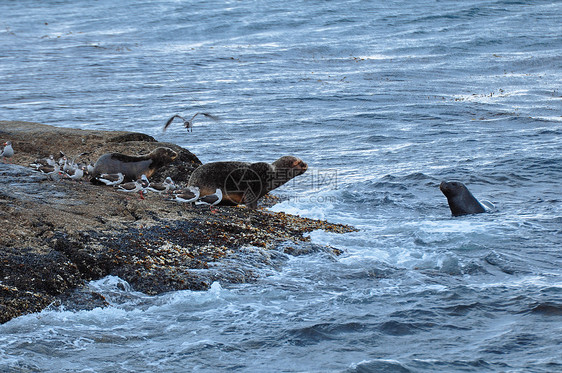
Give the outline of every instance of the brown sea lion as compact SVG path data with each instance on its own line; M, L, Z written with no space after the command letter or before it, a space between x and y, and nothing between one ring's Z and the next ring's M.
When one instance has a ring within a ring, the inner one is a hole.
M253 163L232 161L207 163L197 168L192 174L187 185L195 186L199 188L201 196L212 194L219 188L222 192L222 198L221 205L233 205L244 204L251 208L256 208L258 199L274 189L284 184L293 178L304 173L308 168L307 164L300 159L292 156L283 156L271 164L264 162Z
M493 205L487 201L479 202L472 194L462 182L453 181L451 182L442 181L439 188L446 197L453 216L482 213L493 209Z
M149 177L159 168L172 162L177 156L176 152L169 148L163 147L158 147L149 154L140 156L134 156L117 153L108 153L103 155L96 161L92 175L92 182L96 182L98 176L102 174L112 174L123 173L125 181L134 181L140 178L143 174Z

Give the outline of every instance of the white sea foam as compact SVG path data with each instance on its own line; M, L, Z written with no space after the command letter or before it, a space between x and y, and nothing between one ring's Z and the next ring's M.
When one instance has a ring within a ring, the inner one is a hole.
M344 251L339 257L323 250L287 257L247 284L214 283L208 291L181 291L152 296L144 295L114 276L90 283L90 288L106 296L110 307L78 312L55 308L0 324L0 371L259 371L408 370L412 371L505 370L505 355L513 371L548 371L558 368L559 331L552 327L552 317L530 317L521 311L538 302L558 304L560 283L559 246L560 117L554 108L560 100L560 41L551 35L560 27L561 2L508 7L489 2L400 2L301 2L292 7L282 2L228 2L227 9L208 2L145 2L138 6L122 7L108 1L78 2L47 2L35 8L22 1L3 7L1 105L13 120L26 120L73 128L141 131L190 149L203 162L230 160L270 162L285 154L297 155L310 165L309 171L273 192L289 199L270 209L357 227L360 231L344 234L315 231L308 236L314 245L331 245ZM493 195L502 208L495 213L453 218L438 187L439 180L455 177L470 183L481 197ZM203 122L189 134L179 125L161 133L162 125L171 114L207 111L222 117L217 123ZM324 176L319 170L338 170ZM83 23L85 8L90 18Z
M419 229L430 234L437 233L465 233L485 232L489 230L489 223L479 220L457 219L452 219L448 220L426 221L420 222L411 222L405 223L405 226L414 226Z
M308 205L308 206L296 203L289 201L285 201L275 205L270 208L271 211L276 212L283 212L289 214L296 215L309 218L314 219L324 220L326 215L323 207L319 205Z

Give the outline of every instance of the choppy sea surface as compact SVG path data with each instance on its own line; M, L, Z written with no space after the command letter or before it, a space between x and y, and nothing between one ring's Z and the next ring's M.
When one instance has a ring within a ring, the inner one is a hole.
M284 258L276 269L259 269L261 276L254 284L214 283L207 292L180 291L152 297L136 292L119 278L109 277L89 284L112 303L108 308L77 312L57 308L21 317L0 326L0 372L437 372L562 372L562 91L562 2L489 0L449 1L136 1L44 1L0 2L0 120L22 120L75 128L141 131L188 148L204 162L221 160L272 161L290 153L307 161L311 170L275 192L285 200L271 209L353 225L360 231L342 235L317 231L310 234L312 242L341 248L345 254L335 257L320 253ZM438 185L443 180L462 180L477 198L492 201L496 212L453 218ZM190 134L178 122L162 133L163 124L174 113L190 116L201 110L221 117L217 123L198 117Z

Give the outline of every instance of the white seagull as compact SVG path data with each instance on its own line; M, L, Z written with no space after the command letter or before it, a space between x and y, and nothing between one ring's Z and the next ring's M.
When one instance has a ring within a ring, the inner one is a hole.
M124 179L124 174L120 172L119 173L115 173L109 174L108 173L100 174L96 179L108 186L114 186L122 183Z
M53 155L49 155L51 156L49 158L45 158L37 159L32 163L31 162L30 166L36 169L38 169L41 167L45 166L49 166L54 167L56 163L56 161L54 159Z
M1 158L2 156L3 161L7 158L11 158L14 154L14 152L11 141L7 141L4 143L4 147L0 153Z
M217 121L219 118L209 113L197 112L196 114L191 117L191 119L187 120L181 116L177 114L171 117L166 123L163 129L164 132L173 121L176 118L183 120L183 124L185 128L186 128L188 132L192 132L193 125L193 121L197 115L201 114L213 120Z
M192 203L198 200L200 195L199 187L195 187L191 186L181 190L176 191L173 193L174 197L173 199L177 202L184 203Z
M121 184L114 186L117 190L132 193L134 193L138 192L139 194L141 199L144 199L144 193L145 189L149 184L147 177L143 174L141 178L141 179L134 181Z
M65 173L66 176L73 180L79 180L83 178L84 174L84 168L86 167L77 167L73 169L71 169Z
M214 194L206 195L202 197L199 198L196 202L196 204L203 204L210 205L211 207L216 205L220 203L223 197L221 189L217 188Z
M167 177L164 182L160 183L149 183L148 187L146 189L160 194L161 193L167 193L174 185L174 183L171 177Z

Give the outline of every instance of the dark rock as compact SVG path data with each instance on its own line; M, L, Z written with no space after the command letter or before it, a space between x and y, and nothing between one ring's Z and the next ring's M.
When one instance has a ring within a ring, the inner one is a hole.
M107 142L114 142L121 143L133 141L148 142L156 142L158 141L151 136L142 133L138 133L134 132L133 133L129 133L122 135L116 136L108 139Z
M5 256L3 264L0 268L0 278L2 278L2 284L15 287L21 290L44 293L50 295L58 295L83 283L82 277L76 266L63 255L55 251L51 251L45 254L41 254L32 252L18 253L14 253L11 255Z
M179 148L181 150L173 149L178 153L178 157L171 163L158 169L152 176L154 180L161 182L167 178L165 177L171 177L175 183L186 184L188 182L192 172L203 163L193 154L188 150Z
M101 308L109 306L109 304L103 295L90 290L84 286L71 289L58 297L57 301L52 304L51 307L61 307L66 310L73 311L88 310L92 310L96 308Z
M277 249L284 252L286 254L293 256L310 255L316 253L325 253L333 257L341 255L343 252L342 250L329 246L314 244L309 242L305 243L299 243L297 244L291 241L287 241L280 244Z
M100 278L109 274L111 270L110 262L108 258L100 255L96 257L94 251L86 249L83 243L70 240L62 234L57 234L55 239L52 241L53 245L53 250L64 254L66 258L76 266L84 280L89 281Z
M144 200L107 187L69 180L52 181L27 166L38 157L57 153L61 150L73 156L86 152L93 161L104 153L145 154L160 146L168 146L180 154L174 162L159 170L161 180L170 175L176 182L187 182L192 171L201 164L198 158L187 150L173 144L154 142L145 137L125 132L87 131L52 127L33 123L0 121L1 140L11 139L16 153L12 165L0 163L0 175L3 179L0 189L0 225L3 231L0 235L0 323L23 314L40 311L50 304L68 309L90 309L107 305L103 296L88 289L87 282L111 275L117 276L129 283L132 289L152 294L184 289L207 290L214 281L235 283L250 282L282 267L289 255L301 255L319 252L337 255L337 249L302 244L309 240L304 234L316 229L342 233L355 230L351 227L279 213L225 206L212 211L208 207L178 204L161 195L149 193ZM275 249L282 242L291 242L280 249ZM121 136L121 142L107 141Z
M0 284L0 324L7 322L11 319L27 313L39 312L54 301L54 297L41 293L37 293L29 291L23 291L15 287Z

